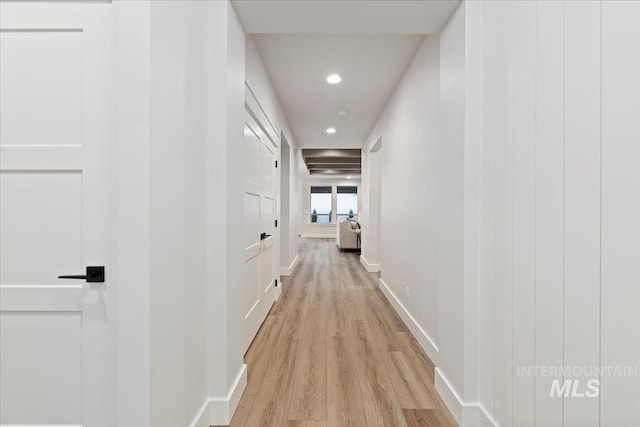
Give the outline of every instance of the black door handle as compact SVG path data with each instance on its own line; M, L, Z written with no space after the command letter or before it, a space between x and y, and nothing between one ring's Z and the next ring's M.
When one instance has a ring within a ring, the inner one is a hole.
M105 281L105 266L87 266L85 275L62 275L57 277L60 279L76 279L85 280L90 283L101 283Z
M269 237L271 237L271 235L266 233L267 232L262 232L260 236L260 240L264 240Z

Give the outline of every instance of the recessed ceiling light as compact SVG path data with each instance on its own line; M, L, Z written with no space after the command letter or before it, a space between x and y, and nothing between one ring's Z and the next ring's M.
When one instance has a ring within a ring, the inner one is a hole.
M326 81L330 84L336 84L340 83L342 79L341 78L338 74L331 74L327 77Z
M332 127L326 129L326 133L330 134L334 134L336 133L336 129Z
M347 115L348 113L348 109L345 107L340 107L342 108L338 109L337 114L338 116L343 117Z

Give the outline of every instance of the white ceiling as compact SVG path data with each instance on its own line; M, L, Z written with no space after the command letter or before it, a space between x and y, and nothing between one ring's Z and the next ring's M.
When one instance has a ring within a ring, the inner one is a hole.
M360 148L380 114L423 39L421 35L351 35L270 34L254 36L259 51L285 112L298 146L302 148ZM326 77L331 73L341 74L342 82L336 85L327 84ZM339 117L336 110L345 106L348 110L347 117ZM324 131L329 127L335 127L338 132L330 136Z
M246 33L296 33L319 34L429 34L438 33L456 8L461 0L232 0Z
M459 4L461 0L233 0L232 2L246 32L253 34L260 53L288 119L298 146L305 148L360 148L418 48L425 34L438 33ZM344 80L338 85L327 85L326 78L329 73L339 73ZM349 112L346 117L338 117L337 110L345 106ZM328 135L324 132L329 126L337 128L337 134Z

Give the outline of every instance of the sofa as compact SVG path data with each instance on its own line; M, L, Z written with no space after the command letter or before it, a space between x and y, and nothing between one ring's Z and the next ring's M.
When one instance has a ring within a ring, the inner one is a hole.
M358 222L347 219L337 224L337 237L336 235L337 244L341 251L348 250L360 250L360 236L361 230Z

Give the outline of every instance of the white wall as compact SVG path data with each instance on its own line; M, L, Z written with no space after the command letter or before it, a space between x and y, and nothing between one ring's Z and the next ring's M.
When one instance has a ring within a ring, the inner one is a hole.
M135 286L136 293L123 288L119 290L117 340L119 358L117 364L118 382L115 403L119 424L167 426L186 425L202 426L228 422L244 386L242 339L242 321L236 284L241 274L241 251L237 238L243 225L236 213L242 209L242 196L236 184L242 177L242 134L244 114L244 34L234 11L227 2L165 1L153 2L118 3L118 125L116 162L120 176L128 179L117 183L118 229L118 284ZM130 284L129 275L132 271L139 281ZM136 260L136 272L129 260ZM124 296L134 297L131 303ZM233 391L231 402L226 398Z
M468 39L481 40L482 65L468 68L468 82L473 80L473 115L482 117L481 138L472 139L481 151L468 166L480 169L479 333L478 400L499 425L574 425L587 426L640 425L640 377L601 377L601 396L593 398L549 398L552 377L517 376L516 367L533 365L567 367L640 366L640 278L639 274L640 190L639 183L640 157L640 4L636 2L597 1L541 2L488 2L468 8L469 20L479 24L469 28ZM588 376L580 378L579 392L584 390Z
M220 210L220 200L227 210L243 206L240 198L234 198L229 185L220 187L220 183L228 182L233 169L226 166L242 163L241 154L232 150L241 136L242 122L238 123L238 109L242 109L244 92L242 75L244 46L241 29L233 31L233 17L225 7L201 2L152 2L151 14L151 297L151 421L153 425L189 425L210 396L225 396L242 365L242 353L236 335L242 320L232 318L234 297L225 287L237 280L240 261L234 255L233 239L225 237L227 230L241 230L242 224ZM215 76L214 67L229 75L222 88L229 93L223 127L207 122L209 71ZM223 24L211 43L207 18L214 18ZM215 59L217 39L221 39L226 55ZM227 175L220 181L209 173L220 166ZM208 223L208 218L224 216L226 226ZM226 343L226 354L217 355L221 341ZM233 44L233 36L241 42ZM213 57L218 63L207 62ZM207 197L215 197L215 204Z
M382 138L380 166L382 176L381 223L381 251L379 261L382 265L381 278L382 287L437 365L446 358L439 355L440 340L439 295L442 290L439 282L445 273L437 271L439 264L461 268L463 260L460 246L458 254L446 255L452 257L447 264L438 259L438 240L441 220L448 216L453 220L462 210L462 195L458 189L459 194L451 194L446 201L457 199L459 213L451 206L449 211L440 213L437 208L445 206L444 195L438 192L440 168L448 168L462 175L462 157L444 157L444 144L461 145L461 141L445 141L440 138L440 41L439 36L426 36L410 65L365 143L365 174L369 180L375 175L376 159L368 150ZM365 202L365 221L363 233L368 233L370 208L368 198ZM369 191L368 187L364 192L366 198ZM372 250L367 248L366 257Z
M427 37L365 144L365 207L372 201L367 184L373 167L368 149L382 137L382 288L437 365L436 387L458 420L465 425L640 425L640 377L585 376L577 391L584 391L588 378L601 380L601 394L594 398L549 398L552 377L517 376L517 367L636 367L640 365L640 86L640 4L636 2L486 2L464 2L438 37ZM391 231L396 223L412 223L412 240Z
M465 10L460 6L443 29L440 36L440 136L436 155L437 161L437 186L436 193L438 209L437 256L438 314L438 329L440 360L439 367L452 385L462 393L466 392L464 385L464 356L467 349L464 345L464 322L468 321L464 308L465 281L464 258L464 174L465 78Z
M307 174L299 183L299 190L301 195L299 209L299 232L302 237L315 238L335 238L337 233L336 226L336 188L338 185L343 186L358 186L358 206L361 207L361 197L360 193L361 183L361 179L343 179L315 178L311 177ZM332 204L334 207L332 214L333 224L325 224L311 223L311 211L310 186L332 186L333 190L332 197Z
M290 248L291 219L290 215L291 207L291 176L292 172L291 157L291 148L284 136L281 138L280 153L280 210L279 214L280 250L280 257L281 263L276 267L280 270L280 274L290 274L289 267L286 265L287 261L291 262L290 256L291 246ZM295 174L295 164L293 172Z
M186 72L186 24L187 5L174 2L166 2L161 5L152 4L151 13L151 184L151 373L163 372L161 375L151 375L151 425L184 425L190 421L190 416L198 410L199 401L188 411L187 402L193 392L200 401L205 395L205 379L201 377L199 384L192 384L193 390L187 389L186 384L189 380L186 370L186 348L187 334L194 334L198 345L203 349L206 342L204 333L198 324L195 331L189 331L186 316L190 295L202 293L204 275L197 261L192 270L196 276L195 281L187 282L185 249L189 250L186 231L187 201L185 195L187 189L186 162L187 141L186 134ZM188 310L196 315L203 311L205 299L201 298ZM198 171L201 167L198 161L191 170ZM204 359L195 368L205 369ZM200 255L197 249L193 248L192 256ZM194 149L198 140L191 140ZM193 222L198 223L199 218L195 217ZM193 241L196 246L201 242Z
M246 371L243 364L243 340L242 297L237 286L242 276L242 242L237 237L243 229L243 217L236 214L244 209L242 193L236 184L243 181L243 132L246 86L250 87L273 126L282 131L293 148L291 156L296 156L294 141L251 39L247 39L233 8L229 2L166 1L151 2L148 10L150 23L150 120L146 125L150 130L150 267L150 423L161 426L225 424L229 421L246 383ZM298 202L289 207L297 219ZM286 246L297 256L297 247L288 242ZM293 191L289 197L296 201L297 187L292 185ZM290 225L295 231L295 220Z
M110 215L115 221L115 229L110 237L111 249L110 258L115 264L113 271L117 285L114 315L116 321L113 330L113 346L116 355L111 362L114 369L116 383L111 398L114 425L150 426L150 382L150 235L150 205L149 201L150 175L149 153L151 143L149 126L150 100L150 4L146 2L115 2L116 52L117 72L115 78L117 85L114 101L116 106L115 155L111 160L114 173L117 177L111 188L114 209Z
M640 362L639 200L640 92L640 4L633 2L497 2L465 2L437 38L426 39L365 145L365 150L382 137L382 286L438 366L437 387L458 419L468 426L487 421L500 425L639 425L640 377L604 377L599 398L549 398L552 377L517 376L517 367L530 365L561 367L639 366ZM414 239L406 239L390 230L398 222L414 224ZM581 377L580 391L590 377Z
M465 86L465 24L464 7L459 7L439 36L427 36L367 140L365 147L365 175L367 179L363 234L376 225L375 212L378 196L375 192L376 174L382 185L379 240L363 238L363 255L369 264L381 263L381 287L448 382L463 396L465 389L465 254L464 250ZM378 144L380 138L383 146L377 154L368 151Z
M382 138L375 142L373 147L366 147L362 152L362 161L363 165L362 175L361 198L362 209L359 213L359 220L363 233L361 237L361 261L368 271L375 272L380 270L380 263L382 239L380 235L381 225L381 187L383 179L381 165L383 153L382 148Z

